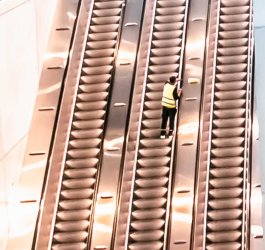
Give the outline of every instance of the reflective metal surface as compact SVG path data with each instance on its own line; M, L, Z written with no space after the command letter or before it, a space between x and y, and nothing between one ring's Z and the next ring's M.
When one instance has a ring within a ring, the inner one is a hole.
M40 215L35 249L171 249L248 249L249 243L250 164L251 111L252 55L251 1L219 0L190 1L180 0L125 1L119 0L99 1L82 0L58 119ZM170 75L182 76L184 82L176 138L160 140L161 100L163 85ZM47 159L53 122L50 123L49 130L40 140L44 140L46 147L36 147L30 151L31 157ZM62 77L65 62L58 57L47 67L47 77ZM54 121L56 107L52 105L39 106L39 113L52 112ZM58 32L68 32L70 25L56 28ZM252 186L254 195L256 186Z

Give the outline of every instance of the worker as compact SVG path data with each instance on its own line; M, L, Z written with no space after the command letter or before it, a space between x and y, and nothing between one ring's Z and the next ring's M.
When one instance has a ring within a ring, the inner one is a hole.
M178 82L182 80L175 77L176 76L171 76L168 81L166 81L163 88L162 103L162 118L161 127L160 138L162 139L166 138L166 129L168 121L169 119L169 131L168 136L171 138L173 136L174 126L175 117L177 110L176 101L179 100L182 92L182 89L178 88Z

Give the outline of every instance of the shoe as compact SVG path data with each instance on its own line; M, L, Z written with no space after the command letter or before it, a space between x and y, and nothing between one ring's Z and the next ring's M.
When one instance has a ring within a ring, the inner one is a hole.
M162 139L165 139L165 135L160 135L161 140Z

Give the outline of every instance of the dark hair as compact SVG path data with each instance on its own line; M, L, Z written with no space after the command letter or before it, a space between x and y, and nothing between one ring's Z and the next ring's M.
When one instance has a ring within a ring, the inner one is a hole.
M175 76L171 76L169 79L170 83L175 83L176 81L176 77Z

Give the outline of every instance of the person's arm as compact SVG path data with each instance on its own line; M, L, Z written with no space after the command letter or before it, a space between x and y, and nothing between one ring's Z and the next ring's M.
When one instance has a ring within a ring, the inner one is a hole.
M174 90L173 95L174 99L176 100L180 99L181 93L182 93L182 89L177 89L177 86Z

